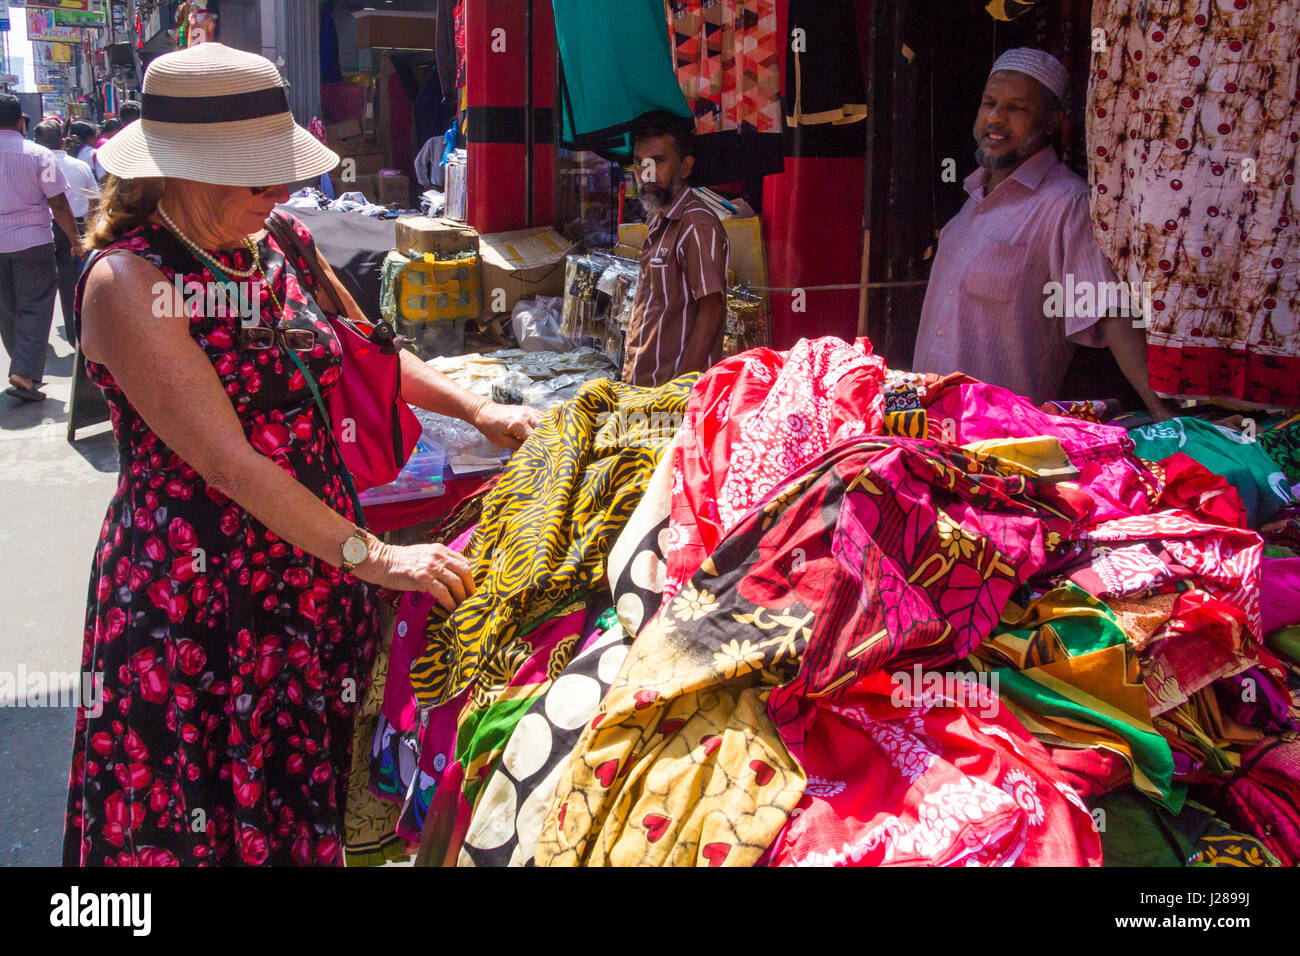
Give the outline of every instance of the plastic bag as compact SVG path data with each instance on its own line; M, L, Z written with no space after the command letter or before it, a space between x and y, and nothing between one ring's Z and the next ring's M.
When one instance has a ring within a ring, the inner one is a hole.
M580 347L580 339L566 337L560 333L562 297L538 296L535 300L521 299L512 310L512 326L521 349L528 352L549 351L567 352Z

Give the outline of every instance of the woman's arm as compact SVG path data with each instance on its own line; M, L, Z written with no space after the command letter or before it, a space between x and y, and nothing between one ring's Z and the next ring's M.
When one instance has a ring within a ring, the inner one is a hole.
M336 567L342 562L342 545L356 530L354 524L335 512L276 463L256 451L247 441L237 415L209 359L189 334L183 306L175 289L155 267L136 256L118 254L96 261L87 280L83 304L82 350L88 359L105 365L147 425L212 487L227 495L285 541ZM468 565L462 555L432 546L393 548L371 537L368 558L354 570L357 577L382 586L433 593L445 607L451 607L474 591Z
M499 405L458 385L404 349L401 355L402 398L410 404L436 413L458 418L474 425L490 440L503 447L517 449L541 420L536 410L528 407ZM332 311L362 318L364 313L317 248L317 257L334 288L324 298L323 306Z

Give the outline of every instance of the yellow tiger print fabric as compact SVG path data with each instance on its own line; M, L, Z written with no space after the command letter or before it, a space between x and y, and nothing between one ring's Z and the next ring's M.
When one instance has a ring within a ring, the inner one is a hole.
M508 463L500 481L485 498L481 520L466 550L477 591L449 616L436 606L427 626L428 649L410 668L411 681L421 706L434 706L462 694L498 653L506 652L521 624L576 592L590 589L604 580L609 549L634 510L659 459L684 418L687 397L699 374L691 373L654 390L608 380L588 381L571 401L550 412L532 436Z

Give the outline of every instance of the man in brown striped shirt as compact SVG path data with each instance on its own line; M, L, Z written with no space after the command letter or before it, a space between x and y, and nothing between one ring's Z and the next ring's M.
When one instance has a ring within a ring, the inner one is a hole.
M721 223L711 209L694 195L687 184L693 164L693 131L688 120L659 110L639 118L632 134L639 199L649 215L647 236L639 258L640 273L625 345L623 381L642 386L659 386L686 372L706 369L721 359L729 244Z

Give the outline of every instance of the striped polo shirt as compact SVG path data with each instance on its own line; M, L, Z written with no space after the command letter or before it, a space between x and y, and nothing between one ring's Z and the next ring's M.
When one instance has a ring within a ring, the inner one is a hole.
M16 130L0 130L0 253L10 253L53 243L52 214L47 199L65 192L69 187L51 151L23 137Z
M649 219L646 239L639 258L639 279L625 345L623 381L642 386L660 386L688 370L681 368L681 361L696 323L699 299L716 292L725 293L729 251L727 236L717 215L687 187L668 207ZM722 359L722 326L708 354L709 366Z

